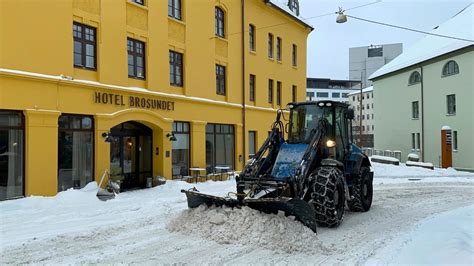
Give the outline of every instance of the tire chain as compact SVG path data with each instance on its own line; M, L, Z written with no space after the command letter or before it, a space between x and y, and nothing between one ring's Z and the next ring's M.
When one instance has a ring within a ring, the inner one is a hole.
M339 169L332 167L320 167L317 172L312 174L317 176L312 176L314 180L313 185L313 191L311 194L311 199L308 203L312 203L315 209L317 223L323 226L333 227L338 225L342 222L343 216L339 221L337 218L336 204L338 204L334 202L334 193L336 190L336 183L338 176L341 176L342 174Z
M348 201L348 206L351 211L356 212L362 212L367 211L363 208L362 201L362 193L361 195L362 187L362 180L364 172L363 167L360 174L355 178L353 182L354 182L352 187L351 200Z

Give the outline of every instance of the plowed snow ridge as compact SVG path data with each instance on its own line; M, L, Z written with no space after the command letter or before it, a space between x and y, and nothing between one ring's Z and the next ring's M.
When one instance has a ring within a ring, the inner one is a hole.
M311 254L316 250L320 250L327 254L330 250L319 241L317 235L292 217L285 217L282 212L277 215L265 214L247 207L237 208L209 208L202 206L198 208L184 211L176 218L171 221L166 228L172 232L179 232L185 234L197 235L221 244L228 244L251 245L253 246L291 254L296 253L304 253Z

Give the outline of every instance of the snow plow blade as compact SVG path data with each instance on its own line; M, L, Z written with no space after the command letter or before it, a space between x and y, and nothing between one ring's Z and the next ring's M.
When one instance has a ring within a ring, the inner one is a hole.
M219 207L224 206L235 207L239 205L237 200L228 198L220 197L215 196L201 193L196 190L181 190L181 192L186 194L187 198L188 206L190 208L195 208L203 204L205 204L208 206L215 206Z
M244 199L243 204L251 208L267 213L277 214L279 210L284 212L286 216L293 216L299 221L316 233L317 222L316 222L314 209L306 202L300 199L294 198L287 198L282 197L278 198L272 198L250 199Z

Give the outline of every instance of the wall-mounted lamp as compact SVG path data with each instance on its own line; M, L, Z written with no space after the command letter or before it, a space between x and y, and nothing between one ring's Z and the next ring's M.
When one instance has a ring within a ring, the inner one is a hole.
M169 140L170 141L177 141L177 139L172 131L170 134L169 132L166 136Z
M110 132L103 132L102 134L102 138L103 137L105 142L110 142L108 143L112 142L112 137Z

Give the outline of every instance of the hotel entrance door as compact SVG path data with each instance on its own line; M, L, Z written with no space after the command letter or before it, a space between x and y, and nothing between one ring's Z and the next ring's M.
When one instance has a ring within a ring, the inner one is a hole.
M112 139L110 149L110 169L111 178L117 179L121 181L121 190L127 190L146 187L146 181L148 177L152 177L152 130L146 126L137 122L129 121L116 126L111 129L111 133Z

